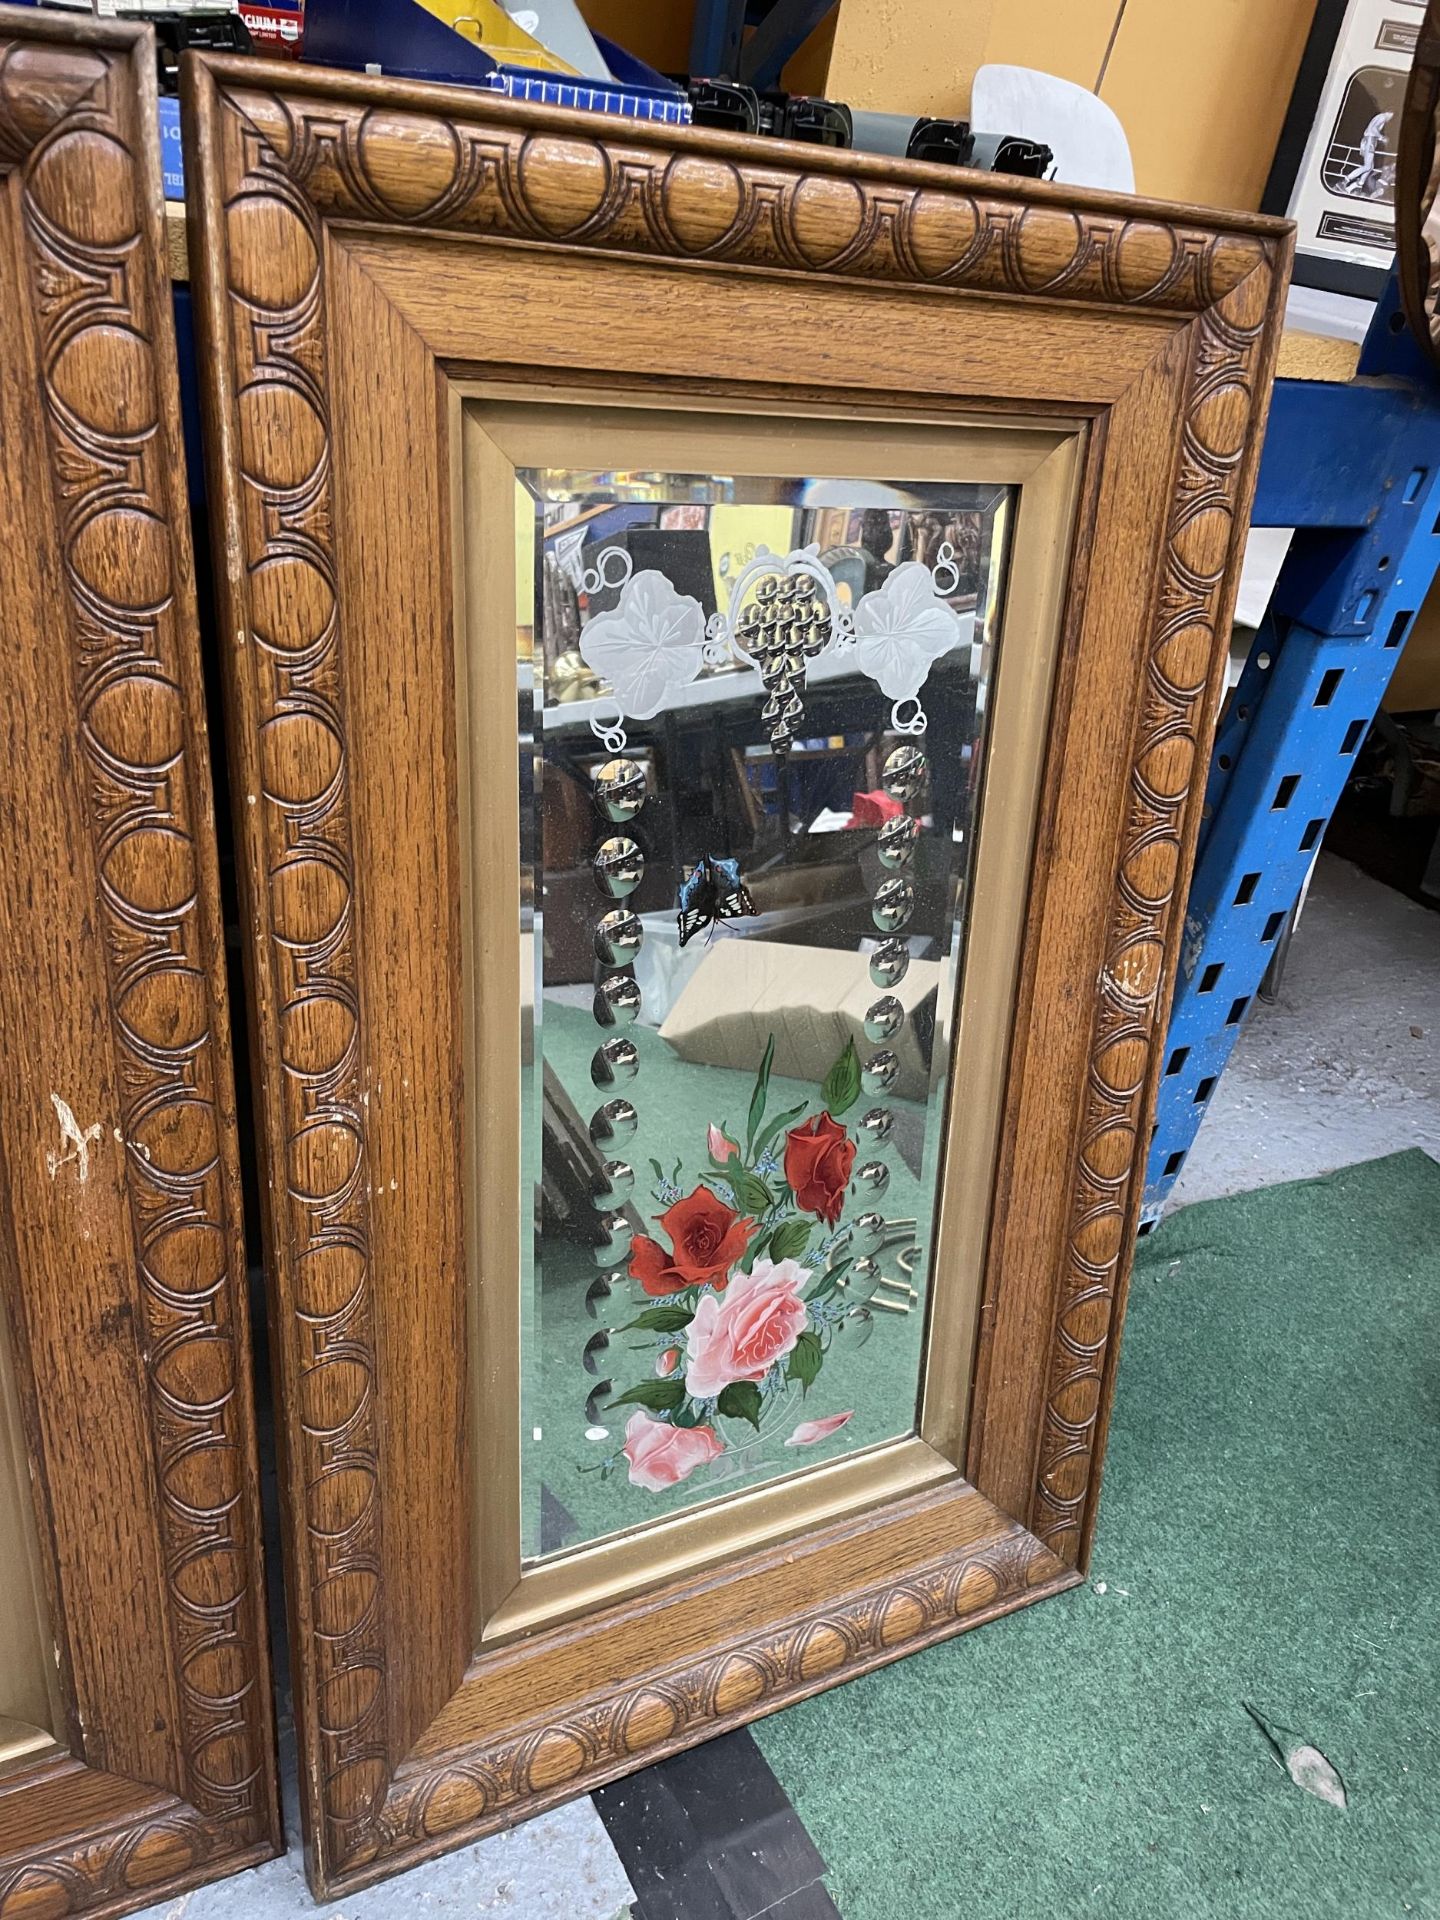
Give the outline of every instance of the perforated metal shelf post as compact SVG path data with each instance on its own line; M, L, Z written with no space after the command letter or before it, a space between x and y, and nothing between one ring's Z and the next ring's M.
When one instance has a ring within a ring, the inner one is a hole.
M1400 319L1393 280L1367 335L1355 380L1343 385L1283 380L1276 385L1252 518L1255 525L1296 527L1298 531L1217 736L1152 1135L1140 1231L1154 1227L1189 1152L1381 699L1415 614L1440 566L1440 394Z

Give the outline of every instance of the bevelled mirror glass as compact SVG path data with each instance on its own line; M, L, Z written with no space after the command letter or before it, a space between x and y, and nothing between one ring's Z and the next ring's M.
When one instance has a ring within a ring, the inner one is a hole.
M463 752L471 785L468 993L478 1085L511 1048L518 1078L504 1193L493 1152L476 1164L470 1206L496 1260L477 1259L475 1416L483 1456L514 1488L503 1497L487 1472L478 1582L487 1637L685 1563L910 1485L954 1472L966 1409L952 1389L974 1329L981 1246L961 1196L986 1186L984 1112L996 1102L994 1047L967 1065L957 1014L1004 1024L1013 982L1004 942L971 952L986 814L1024 835L1040 743L1033 712L1016 711L997 774L993 730L1014 569L1028 564L1016 533L1023 478L1053 447L1046 435L913 425L879 432L819 419L586 408L477 395L467 416L466 536L484 582L470 605L489 671L502 644L515 654L519 751L507 755L473 669ZM509 820L510 905L493 877L502 814ZM488 1284L507 1237L519 1292ZM946 1389L927 1409L926 1376L937 1352ZM991 862L990 922L1004 923L999 869Z

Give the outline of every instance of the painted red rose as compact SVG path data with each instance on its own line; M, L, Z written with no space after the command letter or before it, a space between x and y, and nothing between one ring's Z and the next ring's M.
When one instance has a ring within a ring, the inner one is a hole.
M834 1226L840 1218L856 1152L855 1143L827 1111L787 1132L784 1160L785 1176L795 1195L797 1207L815 1215L827 1225Z
M662 1297L699 1284L724 1289L732 1267L743 1257L756 1222L738 1214L704 1186L699 1186L686 1198L673 1204L658 1220L672 1242L673 1252L668 1253L655 1239L639 1234L632 1243L629 1272L649 1295Z

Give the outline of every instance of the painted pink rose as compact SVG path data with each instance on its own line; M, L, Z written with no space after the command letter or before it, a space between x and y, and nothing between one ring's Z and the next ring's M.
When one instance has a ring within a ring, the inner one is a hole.
M791 1352L806 1326L806 1309L799 1293L814 1274L791 1258L775 1263L761 1258L750 1274L735 1273L723 1298L709 1292L702 1297L686 1333L686 1390L695 1399L714 1399L727 1386L738 1381L759 1382L773 1365Z
M784 1443L787 1446L794 1447L814 1445L827 1438L840 1429L853 1418L853 1409L815 1420L806 1420L799 1423Z
M717 1458L724 1450L722 1441L710 1426L680 1427L656 1420L642 1410L637 1410L627 1422L623 1453L629 1463L629 1482L650 1491L663 1491L685 1480L695 1469Z
M707 1139L708 1150L712 1160L722 1163L738 1154L739 1149L736 1141L729 1139L722 1129L711 1123L708 1128Z
M655 1373L663 1378L671 1375L676 1371L681 1359L680 1348L671 1346L663 1350L656 1361Z

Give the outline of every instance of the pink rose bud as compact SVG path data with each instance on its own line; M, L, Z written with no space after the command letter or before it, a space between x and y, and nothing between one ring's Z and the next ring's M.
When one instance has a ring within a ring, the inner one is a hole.
M800 1422L784 1444L788 1446L809 1446L829 1437L853 1418L853 1410L818 1419Z
M738 1153L738 1144L727 1138L723 1131L712 1123L708 1128L707 1141L709 1153L714 1160L723 1162Z
M675 1371L680 1359L680 1349L676 1347L670 1347L662 1352L659 1356L656 1363L656 1374L663 1377L671 1375Z

